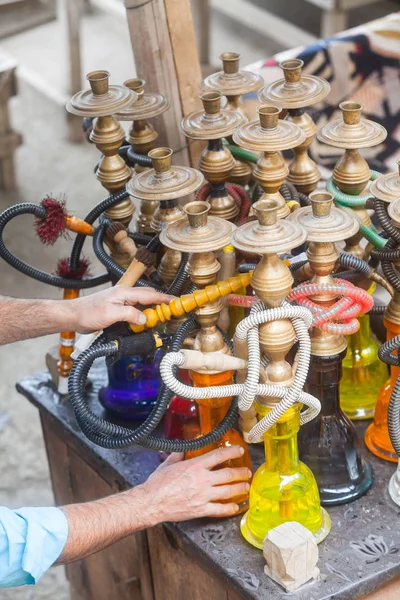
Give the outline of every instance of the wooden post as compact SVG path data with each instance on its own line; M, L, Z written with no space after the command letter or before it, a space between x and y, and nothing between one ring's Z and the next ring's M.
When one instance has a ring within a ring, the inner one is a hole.
M62 4L66 17L67 38L68 44L69 80L69 95L73 95L82 89L81 45L80 42L80 30L82 10L82 4L81 0L63 0ZM69 130L69 138L71 142L82 142L84 138L82 127L82 119L71 114L67 113L68 126Z
M138 77L145 79L147 88L165 95L171 103L171 108L156 120L155 125L159 135L159 145L170 146L178 157L179 163L197 165L198 157L198 145L194 144L189 147L188 141L180 131L179 125L183 116L201 107L199 92L201 80L201 72L189 0L125 0L128 24Z

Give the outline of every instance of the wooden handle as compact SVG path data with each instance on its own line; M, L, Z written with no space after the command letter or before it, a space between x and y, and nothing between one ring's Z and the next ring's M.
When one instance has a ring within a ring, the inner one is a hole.
M114 240L118 245L121 251L127 253L132 259L136 256L137 248L134 241L129 237L125 231L120 231L114 238Z
M147 266L142 263L134 258L122 277L121 278L116 285L125 285L131 287L135 285L140 277L146 272Z

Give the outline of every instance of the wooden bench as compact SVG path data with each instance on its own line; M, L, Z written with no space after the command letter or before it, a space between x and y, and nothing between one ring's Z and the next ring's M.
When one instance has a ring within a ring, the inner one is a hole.
M14 59L0 49L0 188L7 191L15 188L14 152L22 143L22 135L12 129L10 120L9 107L9 99L17 94L16 69L17 65Z

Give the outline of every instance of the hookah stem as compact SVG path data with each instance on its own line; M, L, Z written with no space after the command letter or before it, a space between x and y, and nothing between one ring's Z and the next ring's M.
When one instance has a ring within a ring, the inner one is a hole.
M57 364L59 375L64 378L68 378L73 365L73 361L71 355L74 349L75 336L75 332L71 331L65 331L60 333L59 352L59 356L60 358ZM79 289L64 289L63 294L63 300L69 300L79 298Z

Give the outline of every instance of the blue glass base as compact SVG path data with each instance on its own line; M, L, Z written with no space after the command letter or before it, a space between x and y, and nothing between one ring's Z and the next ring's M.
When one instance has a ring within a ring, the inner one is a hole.
M158 391L160 386L160 381L158 370L162 354L158 351L154 359L139 357L123 357L108 369L109 385L99 391L99 400L105 409L123 418L145 420L155 405Z

